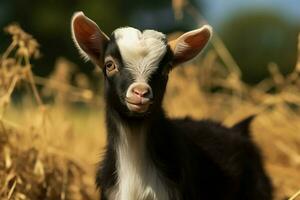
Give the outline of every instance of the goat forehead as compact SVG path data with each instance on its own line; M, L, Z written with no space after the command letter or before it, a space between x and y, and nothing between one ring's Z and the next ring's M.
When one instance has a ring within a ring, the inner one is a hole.
M164 56L167 51L167 47L166 36L162 33L157 31L151 30L146 30L142 32L134 28L128 27L124 28L115 29L114 33L115 40L119 48L120 52L124 65L124 67L130 71L136 81L148 81L150 76L158 67L160 62Z

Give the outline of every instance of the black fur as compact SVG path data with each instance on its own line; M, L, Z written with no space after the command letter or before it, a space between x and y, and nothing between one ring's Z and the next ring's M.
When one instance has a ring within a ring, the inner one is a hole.
M233 126L233 129L238 132L242 134L247 137L251 137L250 130L250 125L253 120L254 120L255 116L256 115L252 115L250 116Z
M148 112L144 114L137 114L129 112L124 103L124 96L127 88L132 82L131 74L122 68L123 62L117 46L112 35L111 40L106 49L106 55L110 55L119 61L119 73L111 77L105 76L106 122L108 137L107 148L97 174L96 184L101 190L102 200L107 200L106 191L113 187L117 182L118 175L116 172L116 146L119 135L118 130L118 123L122 122L126 124L130 127L135 127L142 126L146 124L150 127L146 132L146 147L150 160L162 175L161 177L167 184L170 194L170 199L175 199L176 194L182 200L272 200L272 188L271 183L264 170L260 152L249 136L249 125L253 118L251 117L231 128L227 128L217 123L209 121L196 121L188 118L171 120L166 117L162 108L162 102L168 78L166 70L170 70L168 64L172 57L170 49L160 64L159 68L152 76L149 84L153 90L154 98L154 102Z

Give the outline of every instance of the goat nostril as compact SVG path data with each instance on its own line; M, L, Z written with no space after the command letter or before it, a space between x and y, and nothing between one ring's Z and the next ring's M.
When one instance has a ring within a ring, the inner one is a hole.
M137 90L135 89L134 88L133 93L139 96L141 96L141 95L140 91Z
M149 92L149 90L147 88L146 90L142 91L142 96L146 96Z
M134 88L133 91L134 94L140 96L141 97L145 97L149 92L149 90L147 89L143 90Z

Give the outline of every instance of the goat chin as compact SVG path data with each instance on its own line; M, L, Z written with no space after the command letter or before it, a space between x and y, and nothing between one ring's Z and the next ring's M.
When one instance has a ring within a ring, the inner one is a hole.
M126 104L129 110L133 112L140 113L144 113L148 111L150 104L132 104L127 102Z

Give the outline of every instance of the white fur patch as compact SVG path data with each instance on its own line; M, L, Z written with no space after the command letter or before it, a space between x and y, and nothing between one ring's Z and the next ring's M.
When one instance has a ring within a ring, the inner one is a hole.
M123 125L119 125L120 136L120 140L117 146L117 171L119 179L117 185L108 192L109 199L112 200L169 200L168 192L164 184L161 180L158 172L155 168L153 164L148 158L147 152L145 148L145 129L142 128L133 130Z
M147 82L150 76L158 67L159 63L165 54L167 50L167 44L165 43L166 37L163 33L152 30L146 30L142 32L134 28L128 27L124 28L115 29L114 33L118 46L126 68L132 73L136 82Z

